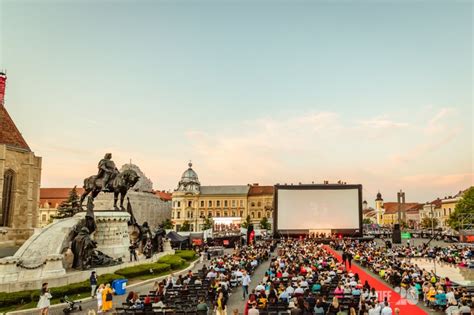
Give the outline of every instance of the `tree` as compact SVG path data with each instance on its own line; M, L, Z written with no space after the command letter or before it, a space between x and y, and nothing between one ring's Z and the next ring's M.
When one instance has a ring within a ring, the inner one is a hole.
M242 222L241 226L244 228L248 228L249 224L250 226L250 222L251 218L250 220L250 215L247 215L246 220L243 222Z
M456 203L454 211L450 216L448 220L448 225L455 230L466 229L470 226L474 225L474 185L464 192L464 193L458 202Z
M369 218L364 218L362 222L364 224L373 224L372 220Z
M184 232L191 231L191 225L189 221L185 220L181 226L180 229L180 231Z
M77 192L76 186L74 186L74 188L70 191L68 199L64 201L59 205L57 210L57 214L53 216L53 218L58 219L66 218L74 216L76 213L80 211L80 198Z
M425 228L431 229L432 228L436 228L438 225L439 224L438 219L434 218L426 217L422 219L421 224L422 227Z
M260 228L267 230L270 230L271 229L271 225L267 218L267 217L264 216L261 220L260 223Z
M164 229L173 229L174 224L173 223L170 219L167 219L163 221L162 224Z
M214 223L212 218L211 216L207 216L209 217L205 218L204 223L202 229L203 227L203 231L204 230L212 229Z

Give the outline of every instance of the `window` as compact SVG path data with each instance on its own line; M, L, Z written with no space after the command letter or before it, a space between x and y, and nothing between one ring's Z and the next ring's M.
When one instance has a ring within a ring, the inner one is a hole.
M219 207L221 206L220 201L221 200L217 200L216 202L216 206Z
M224 207L228 207L228 202L226 199L224 202Z
M269 212L267 212L267 218L270 218L271 217L271 213Z
M449 215L451 215L451 208L449 208Z
M201 207L204 207L204 201L201 201L200 204Z
M243 207L243 200L240 200L240 207Z
M255 203L253 201L251 204L251 207L255 207Z
M236 212L234 211L232 211L232 216L235 217L236 216Z
M180 201L176 202L178 203L177 207L180 208L181 206L181 202Z
M175 228L176 226L176 231L180 231L181 227L181 225L176 225Z
M220 213L219 210L216 214L217 217L220 217Z
M261 207L261 202L259 201L257 205L259 207Z
M13 198L13 193L15 174L13 170L9 169L9 170L5 171L3 180L4 180L3 184L2 205L2 210L0 213L0 226L10 226L10 219L12 214Z
M212 202L210 199L208 202L208 207L212 207Z
M240 211L240 217L243 217L243 211Z
M255 214L252 210L251 215L253 220L255 218Z
M192 207L192 201L188 201L188 207Z
M175 218L180 219L180 211L177 211L177 217Z
M261 218L261 214L260 210L257 214L258 219L260 219Z
M232 207L236 207L236 200L232 200Z
M212 217L212 212L210 211L208 211L208 217Z
M204 211L201 211L200 213L200 217L203 218L205 217Z
M42 222L46 222L47 220L47 215L46 214L42 214Z
M226 211L224 211L224 217L227 217L228 216L228 212Z

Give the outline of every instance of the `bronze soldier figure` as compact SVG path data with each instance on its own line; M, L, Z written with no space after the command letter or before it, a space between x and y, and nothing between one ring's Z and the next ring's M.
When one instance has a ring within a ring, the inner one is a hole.
M115 163L111 160L112 158L112 154L110 153L106 153L103 159L100 160L98 164L98 172L97 177L98 179L102 178L103 182L102 191L107 192L111 191L109 188L110 184L119 172L115 165Z

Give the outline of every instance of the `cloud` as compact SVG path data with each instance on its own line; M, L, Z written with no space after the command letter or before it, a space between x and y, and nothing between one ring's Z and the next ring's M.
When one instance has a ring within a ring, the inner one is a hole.
M424 127L424 132L428 133L429 134L440 133L445 131L449 128L449 124L447 122L449 118L456 111L452 108L442 108L428 121L425 128Z
M444 187L448 186L455 187L471 187L474 183L474 172L469 172L465 173L443 174L422 174L405 176L400 179L407 184L420 185L425 185L427 184L433 187Z
M379 129L396 128L400 128L409 126L409 124L404 122L396 122L387 118L386 116L379 116L381 117L376 117L366 120L360 121L358 122L359 126L360 126L373 129Z

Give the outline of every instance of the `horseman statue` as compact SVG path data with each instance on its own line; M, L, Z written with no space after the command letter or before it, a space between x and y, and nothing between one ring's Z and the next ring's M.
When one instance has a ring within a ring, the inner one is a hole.
M100 160L98 164L98 170L97 179L101 179L103 180L102 191L106 192L110 192L111 191L110 186L111 183L119 173L119 171L116 167L114 162L112 160L112 154L110 153L106 153L103 159Z
M108 152L98 165L98 174L89 177L84 180L84 192L81 197L80 201L81 209L84 200L89 193L91 193L94 199L101 191L106 192L114 192L114 209L118 210L117 203L119 194L120 196L120 209L124 211L123 202L128 190L134 186L138 181L140 177L138 175L134 170L130 169L124 171L120 173L112 160L112 154Z

